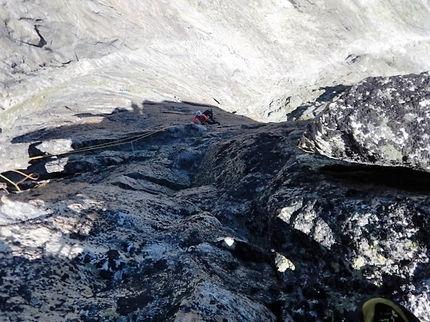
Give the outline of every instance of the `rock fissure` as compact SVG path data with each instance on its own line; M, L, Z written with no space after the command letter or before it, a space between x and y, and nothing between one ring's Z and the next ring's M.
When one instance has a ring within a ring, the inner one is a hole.
M34 29L36 33L40 39L38 43L36 44L23 41L21 42L23 43L32 46L40 48L43 48L47 43L43 36L42 36L38 27L38 25L34 25Z
M348 165L335 164L331 165L323 166L320 171L330 177L339 182L356 187L356 188L360 187L364 192L368 189L390 189L393 193L397 190L402 190L406 192L423 194L427 195L429 193L428 184L430 177L428 174L421 171L403 167L386 167L367 165Z

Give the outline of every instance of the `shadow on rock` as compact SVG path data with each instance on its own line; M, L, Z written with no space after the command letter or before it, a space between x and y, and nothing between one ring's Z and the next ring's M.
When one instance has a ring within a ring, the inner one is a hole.
M63 319L86 321L103 319L107 321L149 321L170 320L175 316L189 316L190 312L202 320L221 320L226 317L239 316L244 320L276 321L277 306L280 290L277 277L270 263L270 253L241 237L242 232L221 223L214 214L204 208L204 198L208 198L220 209L225 197L211 185L193 186L193 176L200 171L202 159L208 147L222 140L234 140L250 129L261 129L262 125L241 116L233 115L213 109L222 126L206 127L191 123L194 111L209 107L186 103L144 102L141 109L134 105L129 110L119 109L108 115L80 115L82 123L34 132L18 138L13 141L27 144L32 163L26 171L40 173L40 177L52 181L45 187L3 197L0 214L8 217L9 228L1 231L0 238L14 247L15 255L8 251L8 261L1 261L0 270L7 270L9 292L0 299L3 311L14 319L32 303L40 316L52 315L56 321ZM23 281L16 286L29 285L20 292L14 287L9 287L15 277ZM15 276L7 267L19 267L24 277ZM231 235L237 240L231 248L225 241ZM274 166L266 168L271 174L275 171ZM242 200L237 200L244 207L249 206ZM57 297L57 285L62 295ZM46 297L53 293L57 298Z
M402 167L386 167L373 165L345 164L334 164L323 166L320 170L329 181L336 182L345 186L350 186L348 193L351 196L358 194L362 191L377 190L394 192L399 191L429 195L430 193L430 187L428 183L430 182L430 173L425 172Z
M161 102L143 101L140 106L134 103L129 107L118 107L112 113L106 114L80 113L73 116L78 118L76 124L38 130L13 138L12 143L28 143L29 167L19 173L12 170L1 174L11 181L5 183L8 190L25 189L37 186L42 181L79 174L121 164L131 160L146 160L151 157L163 146L173 146L181 142L181 149L172 153L168 158L176 158L175 167L180 170L191 171L195 170L202 155L198 148L203 139L210 139L215 133L221 137L227 137L239 132L244 128L258 126L258 123L246 117L226 112L213 105L202 104L191 102L181 102L165 101ZM215 119L222 124L202 126L193 124L192 120L196 110L204 111L208 109L214 110ZM26 178L24 174L33 174ZM18 183L15 187L10 182Z

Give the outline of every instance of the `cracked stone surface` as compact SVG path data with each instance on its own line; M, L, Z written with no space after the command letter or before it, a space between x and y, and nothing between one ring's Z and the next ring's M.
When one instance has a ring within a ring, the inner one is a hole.
M351 85L368 76L386 76L430 70L429 49L430 8L428 3L417 0L396 4L379 1L350 0L346 1L326 0L315 1L261 0L250 3L243 1L177 1L169 4L156 0L145 1L131 0L82 1L77 4L66 4L52 0L28 1L3 0L1 4L0 21L4 27L0 31L0 108L9 112L2 115L0 127L36 125L31 116L32 111L48 111L46 122L59 123L71 119L58 109L65 106L75 110L86 111L94 109L111 111L126 102L146 99L154 101L179 99L210 104L216 103L225 110L232 111L263 121L281 121L294 118L312 118L320 104L316 99L329 93L340 85Z
M308 128L300 143L301 148L333 158L354 162L380 165L385 166L400 166L428 172L430 168L429 140L430 132L427 125L430 115L430 73L426 73L393 76L388 78L381 77L369 78L350 88L333 101L327 107Z
M39 169L41 178L49 182L40 187L29 180L21 184L22 193L1 195L0 268L2 288L0 305L2 317L35 321L39 318L72 321L158 321L210 320L319 321L356 321L359 302L378 295L399 301L423 321L428 321L429 263L428 259L429 191L424 176L403 175L401 180L389 180L402 174L395 169L353 165L300 151L296 146L309 122L294 122L262 124L240 116L219 111L216 118L224 125L206 128L192 124L169 124L131 144L104 145L102 149L80 151L83 140L79 139L76 151L53 173L43 170L47 163L43 159L33 163L27 171ZM99 126L111 131L113 139L116 129L133 131L133 122L155 124L176 116L177 104L162 103L158 106L152 105L153 110L173 112L166 118L163 113L153 114L121 112L110 115ZM49 148L49 144L79 131L87 144L100 144L100 138L84 124L30 133L16 139L23 145L42 141L39 152ZM183 110L197 107L183 104Z

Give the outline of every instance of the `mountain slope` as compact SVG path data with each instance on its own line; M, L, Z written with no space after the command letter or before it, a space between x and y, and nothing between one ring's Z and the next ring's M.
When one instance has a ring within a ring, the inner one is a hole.
M3 1L0 17L5 27L0 32L2 94L0 98L0 105L4 110L15 107L18 111L2 117L2 127L11 126L17 116L73 103L83 110L89 97L106 107L123 104L122 89L127 89L130 96L151 100L174 99L189 100L213 104L215 98L225 110L238 112L262 120L272 112L271 120L281 119L292 108L318 96L320 87L352 83L371 75L390 75L429 70L430 64L426 54L429 42L429 4L422 1L409 1L404 4L393 4L389 1L301 1L263 0L250 3L242 1L177 1L170 3L159 1L84 1L68 5L55 1L26 2L28 1ZM289 105L284 99L294 96Z

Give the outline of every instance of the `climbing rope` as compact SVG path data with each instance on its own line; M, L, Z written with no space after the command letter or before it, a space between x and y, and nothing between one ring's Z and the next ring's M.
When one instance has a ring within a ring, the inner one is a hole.
M135 142L142 139L169 128L167 127L155 131L151 131L137 136L129 137L106 143L95 145L85 147L69 151L58 154L47 154L33 157L29 158L29 162L30 161L47 158L56 157L60 157L72 154L86 152L103 148L116 146Z
M30 157L28 161L40 160L48 158L57 157L62 157L73 154L86 152L104 148L117 146L130 143L134 151L133 143L135 142L163 131L170 127L164 127L153 131L149 131L139 135L131 137L127 137L117 140L110 142L94 145L88 146L81 148L57 154L46 154L38 156ZM4 175L0 173L0 179L4 179L4 182L0 181L0 189L8 193L9 193L7 188L9 184L15 188L19 192L23 191L18 185L28 180L36 181L39 179L39 175L36 173L27 174L19 170L9 170L24 177L20 180L15 182Z
M21 190L18 185L29 179L30 180L36 181L39 179L39 175L34 173L28 174L23 173L22 171L16 170L11 170L9 171L17 173L23 176L23 179L19 180L20 181L15 182L11 180L5 176L1 174L0 173L0 178L1 178L13 185L17 191L21 191ZM7 184L3 183L5 182L0 182L0 188L6 192L7 193L9 193L7 189Z

